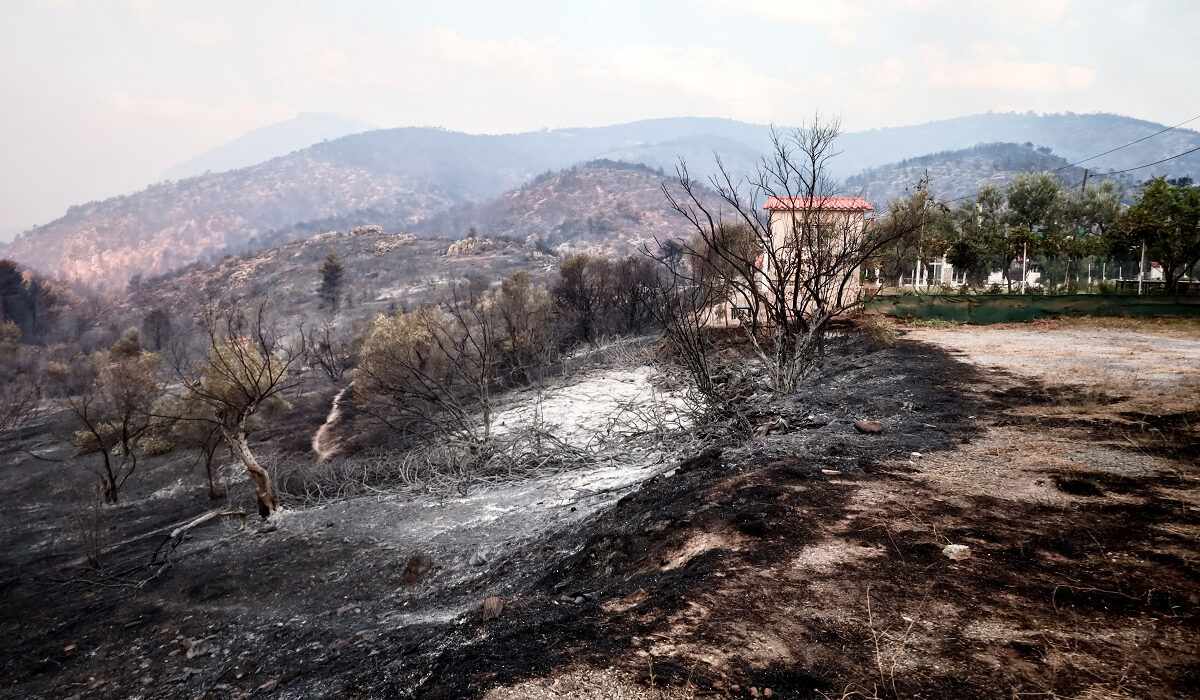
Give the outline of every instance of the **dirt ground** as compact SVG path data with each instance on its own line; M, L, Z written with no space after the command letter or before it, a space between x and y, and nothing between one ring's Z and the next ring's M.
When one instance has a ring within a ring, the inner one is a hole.
M752 408L758 422L787 421L784 430L742 440L712 435L722 453L669 470L680 457L634 442L620 451L644 450L644 470L614 482L607 472L504 485L467 495L377 494L292 510L271 529L223 524L195 531L157 577L135 586L97 579L67 560L78 555L61 501L72 484L44 476L62 467L43 437L28 435L5 446L1 494L7 511L0 556L2 693L7 697L687 698L692 697L867 698L1197 698L1200 681L1200 323L1069 321L993 327L901 327L897 343L881 348L851 334L837 341L828 367L792 397L757 397ZM131 538L210 508L193 491L176 487L179 465L164 459L114 518L113 539ZM107 555L115 562L146 559L162 537L147 537ZM861 418L883 421L883 435L859 434L852 425ZM489 595L504 601L500 616L485 620L480 607ZM600 491L574 488L580 483L618 484Z

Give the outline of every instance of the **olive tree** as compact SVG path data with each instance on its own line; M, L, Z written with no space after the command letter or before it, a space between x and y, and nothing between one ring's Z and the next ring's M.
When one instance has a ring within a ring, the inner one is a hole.
M203 333L205 356L195 363L176 362L186 391L183 401L199 403L208 409L188 418L214 424L224 441L243 463L255 487L257 506L261 516L267 518L276 512L277 506L270 474L260 465L250 448L247 436L249 418L264 409L286 405L282 395L296 382L292 371L301 364L305 356L302 333L292 341L271 321L266 302L227 306L208 304L198 312L197 321Z
M96 353L92 358L93 374L84 390L67 398L67 407L75 417L77 428L74 434L74 456L99 455L99 464L93 468L100 480L102 497L108 503L118 503L121 488L136 469L143 450L142 441L155 428L153 406L163 393L163 385L158 375L161 358L157 355L141 351L136 332L131 330L108 351Z

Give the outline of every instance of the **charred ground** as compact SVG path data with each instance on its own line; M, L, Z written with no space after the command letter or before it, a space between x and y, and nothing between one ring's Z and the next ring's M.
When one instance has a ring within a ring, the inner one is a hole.
M220 525L196 532L152 580L145 566L162 535L134 541L109 555L114 563L130 562L129 585L97 585L83 567L63 565L78 547L36 526L69 518L64 505L18 475L11 452L5 498L29 498L4 543L4 692L13 697L49 696L126 697L599 697L752 696L953 698L1030 694L1046 697L1190 696L1200 679L1195 643L1200 599L1195 421L1185 408L1153 414L1132 399L983 367L944 344L905 339L888 348L842 336L825 371L794 396L753 398L758 423L784 418L787 428L744 440L712 435L721 452L650 479L636 489L605 494L519 492L529 507L482 524L466 522L470 498L414 495L354 499L293 511L271 532ZM112 539L136 537L208 507L193 491L164 498L134 498ZM425 535L412 514L428 510L462 523L443 534ZM588 696L577 679L596 669L613 674L619 689ZM173 483L168 463L151 468L143 497ZM484 621L479 606L493 594L506 602L500 618ZM860 435L851 424L864 417L885 422L883 435ZM941 552L948 543L970 546L971 558L952 561ZM471 566L472 537L489 544L485 564Z

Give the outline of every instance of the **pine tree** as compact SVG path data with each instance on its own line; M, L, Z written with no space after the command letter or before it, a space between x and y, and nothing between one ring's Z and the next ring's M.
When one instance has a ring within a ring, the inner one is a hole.
M319 295L322 301L335 311L339 308L345 271L342 259L334 249L330 248L320 270L322 279L319 291Z

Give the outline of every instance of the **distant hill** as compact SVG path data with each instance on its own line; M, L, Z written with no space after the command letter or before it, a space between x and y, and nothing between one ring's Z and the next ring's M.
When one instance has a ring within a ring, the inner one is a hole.
M480 236L514 239L563 254L576 250L615 255L637 252L644 246L656 247L655 241L692 236L684 219L670 208L662 190L664 182L670 187L673 179L662 171L644 166L598 159L554 174L544 174L528 184L483 203L459 205L417 224L412 230L425 235L460 237L473 230Z
M189 159L165 171L160 180L177 180L201 175L207 172L217 173L253 165L302 149L322 141L376 129L374 125L338 115L302 112L292 119L255 129L230 142Z
M688 160L694 177L701 180L713 169L712 150L718 150L735 175L747 173L769 145L768 127L721 119L675 118L593 128L548 130L506 135L472 135L431 128L406 128L372 131L331 140L252 166L155 185L141 192L70 208L63 218L30 230L0 250L0 254L52 275L81 279L110 289L122 287L132 274L154 275L191 262L235 252L262 249L333 228L345 230L362 223L386 223L391 230L436 230L445 235L464 235L469 219L527 240L532 234L572 244L589 219L599 221L587 200L560 216L583 216L554 235L550 217L532 213L523 221L515 208L451 209L456 206L486 202L541 175L601 157L672 171L678 156ZM835 161L836 173L843 178L891 163L1001 141L1048 148L1071 162L1153 133L1162 125L1110 114L985 114L919 125L845 134L838 145L842 153ZM1094 173L1159 160L1200 145L1200 132L1180 128L1087 163ZM976 154L974 164L947 169L936 186L958 193L969 189L954 179L1002 178L1014 168L987 171L986 154ZM1129 175L1140 180L1155 174L1200 176L1200 152ZM648 189L630 184L629 198L640 199ZM882 183L875 186L882 198L896 187ZM618 211L619 194L601 209ZM633 210L646 215L648 204L629 203ZM613 225L623 226L622 214L614 213Z
M197 263L165 275L144 280L113 313L123 326L134 324L152 308L160 308L175 317L189 317L199 303L267 296L283 318L311 323L322 315L317 294L321 278L320 267L330 249L336 251L345 265L341 320L367 320L376 315L429 302L429 284L474 273L497 280L527 268L537 277L548 278L557 273L558 259L516 242L479 238L474 241L454 241L373 230L347 232L330 232L243 256L231 256L215 263Z
M931 122L919 125L872 130L847 134L839 145L843 152L837 160L844 177L870 167L934 152L967 148L982 143L1009 142L1049 147L1057 154L1073 162L1110 150L1163 129L1164 125L1114 114L1080 114L989 113ZM1200 132L1181 127L1088 162L1082 165L1097 173L1119 170L1160 160L1200 146ZM1132 174L1138 181L1147 179L1152 175L1200 175L1200 156L1200 151Z
M1064 158L1054 155L1045 146L1040 149L1013 143L990 143L968 148L931 154L869 169L844 181L844 191L849 194L861 194L881 212L893 198L905 195L927 172L930 178L930 189L938 199L950 200L973 195L985 184L1003 185L1018 173L1057 171L1070 163ZM1082 181L1083 168L1067 167L1057 173L1064 186L1073 186Z

